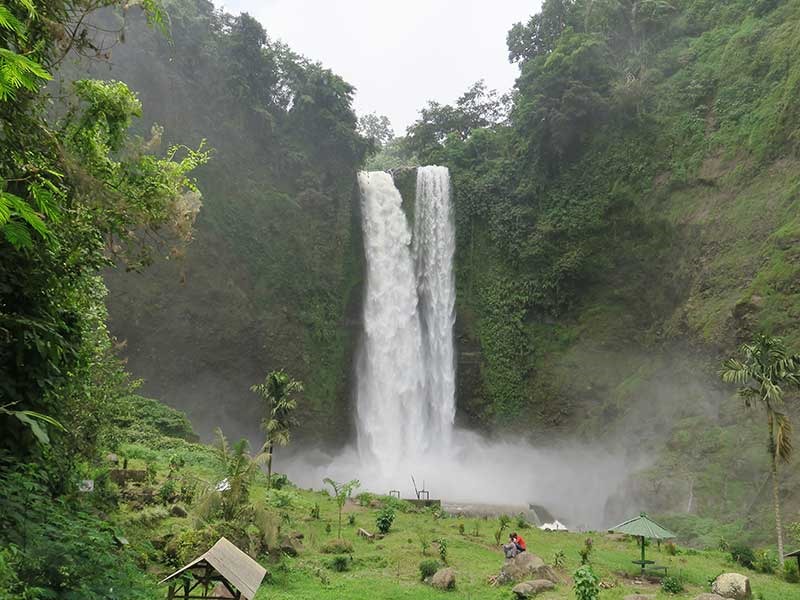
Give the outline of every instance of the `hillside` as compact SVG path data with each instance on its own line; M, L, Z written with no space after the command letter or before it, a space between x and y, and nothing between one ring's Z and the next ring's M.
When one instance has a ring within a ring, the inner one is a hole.
M794 242L800 172L797 156L796 79L800 3L794 2L547 2L540 13L509 32L510 56L521 68L511 106L479 85L466 92L454 106L428 105L399 147L422 162L449 165L456 195L459 341L461 346L459 409L464 424L486 430L509 428L532 431L535 440L570 437L624 447L633 456L649 457L652 463L623 493L691 528L699 514L716 517L735 529L761 530L769 521L764 479L767 460L762 413L748 410L718 378L721 360L758 331L780 336L797 349L797 257ZM793 519L799 513L797 469L783 470L783 491ZM800 409L793 397L788 410L797 417Z

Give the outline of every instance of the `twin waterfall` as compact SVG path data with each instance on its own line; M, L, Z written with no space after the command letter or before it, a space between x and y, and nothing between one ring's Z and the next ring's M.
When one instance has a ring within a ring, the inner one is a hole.
M390 174L385 172L359 172L366 265L366 287L364 311L364 337L357 365L358 451L364 461L371 463L384 474L407 478L413 461L431 451L441 451L449 447L455 414L455 361L453 343L455 288L453 265L455 239L448 170L444 167L428 166L418 168L414 212L413 234L402 206L402 198Z

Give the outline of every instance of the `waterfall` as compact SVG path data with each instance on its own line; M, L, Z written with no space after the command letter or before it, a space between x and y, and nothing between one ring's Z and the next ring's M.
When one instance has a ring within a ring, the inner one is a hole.
M426 405L431 409L429 427L433 442L444 448L449 447L455 413L455 362L453 340L453 329L455 318L455 282L453 270L453 259L455 248L455 236L453 218L450 202L450 184L448 168L436 166L418 168L417 175L413 248L416 262L417 285L420 307L420 315L423 332L423 356L425 376Z
M452 264L455 242L447 168L423 167L418 170L413 238L402 204L402 199L390 174L383 172L359 173L366 268L366 287L364 311L364 337L357 365L358 452L386 474L409 475L398 471L398 467L436 447L446 448L451 435L455 411L455 367L453 343L455 288Z

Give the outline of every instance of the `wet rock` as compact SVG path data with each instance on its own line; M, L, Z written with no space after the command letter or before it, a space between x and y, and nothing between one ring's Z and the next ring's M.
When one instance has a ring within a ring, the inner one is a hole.
M184 518L188 516L186 509L182 506L178 504L174 504L170 510L170 514L175 517Z
M286 555L294 557L298 555L301 548L301 542L288 536L281 537L279 544L279 548L280 552Z

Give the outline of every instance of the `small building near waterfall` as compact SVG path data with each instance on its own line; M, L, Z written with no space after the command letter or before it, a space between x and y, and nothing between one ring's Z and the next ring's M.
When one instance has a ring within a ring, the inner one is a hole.
M222 536L214 546L205 553L161 581L160 585L169 582L167 600L191 599L214 600L246 599L253 600L266 574L266 569Z

